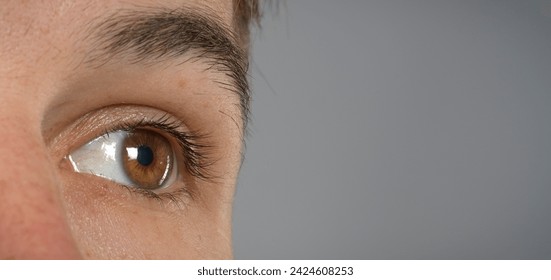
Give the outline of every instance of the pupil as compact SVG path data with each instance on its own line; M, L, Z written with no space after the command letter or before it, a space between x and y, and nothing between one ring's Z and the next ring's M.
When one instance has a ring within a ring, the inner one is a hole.
M148 146L143 145L138 147L138 151L137 160L141 165L146 166L150 165L152 163L154 159L154 155L152 149Z

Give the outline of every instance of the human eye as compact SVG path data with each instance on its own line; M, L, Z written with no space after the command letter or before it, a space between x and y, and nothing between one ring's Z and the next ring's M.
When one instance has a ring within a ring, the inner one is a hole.
M107 180L136 193L160 200L166 199L176 202L183 202L182 196L189 197L193 195L193 179L207 179L208 175L205 152L208 147L201 142L205 136L186 129L182 122L168 114L151 113L152 109L147 109L145 114L135 112L119 119L115 118L112 122L101 121L94 126L104 127L100 135L92 138L69 153L66 157L74 172L93 175ZM103 121L102 112L96 116L88 117L80 129L87 127L98 119Z
M68 158L75 172L93 174L130 187L153 191L158 191L172 184L179 175L177 163L174 150L170 143L161 133L147 129L134 129L130 130L119 130L105 134L87 143L70 154Z

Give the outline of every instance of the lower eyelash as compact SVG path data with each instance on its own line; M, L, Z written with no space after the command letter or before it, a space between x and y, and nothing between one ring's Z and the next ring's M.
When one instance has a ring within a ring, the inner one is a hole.
M180 211L187 206L189 200L195 200L195 193L191 189L184 187L179 188L175 191L168 193L156 193L150 190L142 189L128 186L120 184L120 186L126 189L129 193L133 194L137 194L146 198L149 199L158 201L162 206L165 206L165 203L169 202L176 206Z

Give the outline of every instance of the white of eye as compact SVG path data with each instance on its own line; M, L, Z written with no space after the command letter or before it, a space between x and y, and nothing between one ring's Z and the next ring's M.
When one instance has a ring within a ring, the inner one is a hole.
M106 134L94 139L77 149L67 156L75 172L82 173L87 173L108 179L123 185L131 187L142 188L130 178L125 169L123 162L124 158L123 149L125 149L129 157L133 158L137 158L137 149L133 147L124 148L124 140L129 136L129 132L120 130ZM176 161L172 161L167 167L161 180L159 189L170 185L176 180L177 174ZM170 174L167 173L171 170Z

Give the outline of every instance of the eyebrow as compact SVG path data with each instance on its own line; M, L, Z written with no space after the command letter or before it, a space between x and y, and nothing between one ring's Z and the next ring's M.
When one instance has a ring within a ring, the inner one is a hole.
M141 10L119 10L99 23L92 25L91 36L95 45L93 53L89 55L85 62L97 65L106 63L114 57L123 56L133 63L146 62L159 62L189 55L189 61L204 61L208 66L207 70L214 70L222 73L228 77L231 82L216 81L221 87L234 93L239 97L243 129L245 128L249 117L250 92L247 78L248 64L248 53L238 43L237 35L223 24L222 20L205 10L184 8L172 10L157 8L150 8Z

